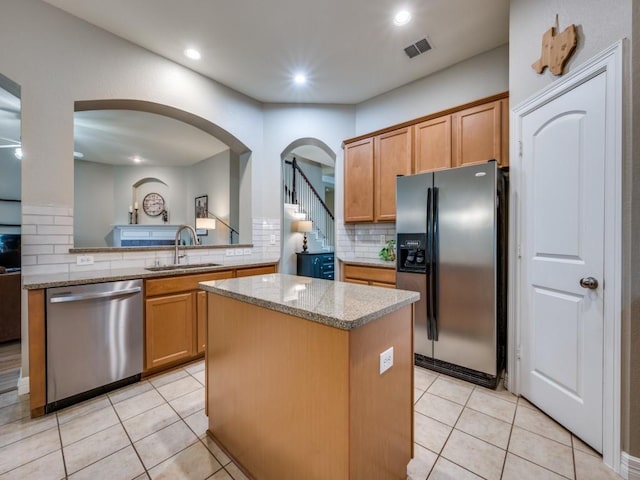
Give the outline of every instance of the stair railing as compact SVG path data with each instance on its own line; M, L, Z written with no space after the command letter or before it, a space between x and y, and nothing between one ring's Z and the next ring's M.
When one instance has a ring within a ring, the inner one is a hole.
M334 247L334 218L333 214L329 209L298 164L294 157L292 161L286 160L284 171L284 195L286 203L297 204L301 212L306 213L307 219L312 221L314 226L325 247Z

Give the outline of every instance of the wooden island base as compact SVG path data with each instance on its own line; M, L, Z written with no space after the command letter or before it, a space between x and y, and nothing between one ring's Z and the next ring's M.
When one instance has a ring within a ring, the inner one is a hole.
M413 454L413 305L408 305L356 328L344 330L213 293L208 291L208 306L206 375L209 434L252 478L263 480L302 479L363 480L405 479L407 466ZM383 374L379 374L379 354L394 346L394 365Z

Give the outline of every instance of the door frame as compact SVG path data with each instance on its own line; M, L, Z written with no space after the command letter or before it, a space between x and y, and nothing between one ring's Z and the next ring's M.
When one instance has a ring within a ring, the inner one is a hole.
M522 259L523 245L526 241L526 228L522 223L524 211L520 194L524 180L522 176L522 121L525 116L599 74L606 74L606 127L605 136L607 161L605 167L604 277L606 285L604 289L603 362L603 461L619 473L621 465L621 390L622 258L622 224L623 122L628 114L622 100L627 87L624 75L628 56L626 40L620 40L567 75L559 79L513 108L511 118L511 131L516 133L511 144L510 182L509 271L509 290L514 293L509 296L508 319L508 389L518 396L521 391L521 323L526 305L526 280L523 276Z

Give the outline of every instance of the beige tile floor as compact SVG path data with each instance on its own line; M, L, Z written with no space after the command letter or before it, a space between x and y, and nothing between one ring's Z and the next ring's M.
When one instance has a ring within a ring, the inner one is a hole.
M29 419L28 398L18 397L16 391L0 394L0 479L133 479L190 479L237 480L246 478L206 435L207 419L204 413L204 363L198 362L149 379L38 419ZM519 399L505 391L491 391L416 367L415 372L415 457L408 467L408 478L413 480L518 479L620 479L604 467L598 455L523 399Z
M415 366L414 373L415 400L414 457L408 468L408 479L413 480L500 480L605 480L621 478L603 464L601 456L523 398L518 398L502 388L494 391L424 369Z

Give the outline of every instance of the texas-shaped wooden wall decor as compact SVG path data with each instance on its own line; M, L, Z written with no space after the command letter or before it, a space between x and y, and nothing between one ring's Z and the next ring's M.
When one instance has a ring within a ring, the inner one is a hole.
M570 57L576 49L577 42L576 29L574 24L570 25L560 33L556 35L556 30L559 30L558 25L558 18L556 15L556 27L552 27L544 33L542 41L542 47L541 56L537 61L532 64L532 68L540 75L547 66L554 75L562 75L565 66Z

